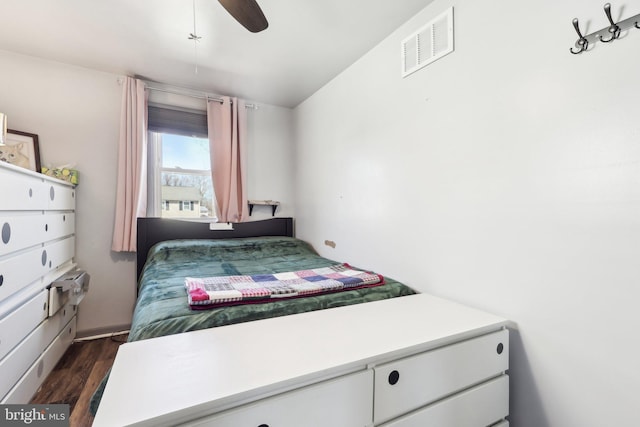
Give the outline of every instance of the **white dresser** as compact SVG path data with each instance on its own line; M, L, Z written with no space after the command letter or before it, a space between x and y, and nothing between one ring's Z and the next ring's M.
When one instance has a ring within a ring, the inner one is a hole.
M67 295L55 288L49 289L51 282L74 268L75 238L75 189L71 184L24 169L0 162L0 403L27 403L67 349L75 336L76 307L67 302Z
M93 426L171 426L175 425L233 427L430 427L508 427L509 395L508 359L509 347L508 322L502 318L427 294L410 296L246 323L129 343L120 347Z

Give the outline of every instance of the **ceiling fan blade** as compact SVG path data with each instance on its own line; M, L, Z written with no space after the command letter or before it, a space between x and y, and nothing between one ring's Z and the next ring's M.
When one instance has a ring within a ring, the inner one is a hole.
M220 4L241 24L251 32L256 33L265 30L268 26L267 20L256 0L219 0Z

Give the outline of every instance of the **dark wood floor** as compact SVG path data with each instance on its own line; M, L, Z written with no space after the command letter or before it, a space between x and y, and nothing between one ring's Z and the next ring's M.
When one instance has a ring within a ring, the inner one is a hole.
M112 337L73 343L61 359L33 398L31 403L38 404L52 404L65 403L70 405L70 427L86 427L91 426L93 419L88 410L91 397L98 384L112 365L119 345L126 341L127 335L120 335Z

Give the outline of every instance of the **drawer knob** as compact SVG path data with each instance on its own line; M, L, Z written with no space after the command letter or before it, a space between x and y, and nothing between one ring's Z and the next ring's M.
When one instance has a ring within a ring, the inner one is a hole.
M0 275L0 286L2 286L4 281L4 279L3 275Z
M270 427L266 424L262 424L257 427Z
M497 346L496 350L498 354L502 354L502 353L504 349L504 345L501 343L500 342Z
M399 380L399 372L396 370L395 370L391 372L388 377L388 381L390 385L395 385Z
M55 190L53 186L51 186L50 189L50 199L53 201L55 198Z
M47 254L46 250L43 250L42 255L42 259L41 259L43 267L44 266L46 266L47 258Z
M11 236L11 228L9 223L4 223L1 234L2 234L2 239L3 243L7 244L10 240Z

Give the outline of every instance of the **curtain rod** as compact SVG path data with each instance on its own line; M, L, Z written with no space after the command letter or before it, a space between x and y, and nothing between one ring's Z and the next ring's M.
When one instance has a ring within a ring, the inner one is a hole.
M205 93L201 94L193 93L189 93L185 91L175 90L150 86L145 82L147 89L155 91L173 94L195 98L200 99L215 101L220 103L224 102L222 98L211 96ZM258 105L248 103L244 105L247 108L254 109L258 109Z

